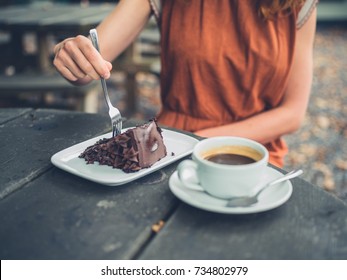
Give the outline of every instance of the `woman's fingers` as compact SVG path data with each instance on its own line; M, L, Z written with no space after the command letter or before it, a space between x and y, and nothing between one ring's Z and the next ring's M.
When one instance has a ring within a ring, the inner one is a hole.
M92 73L94 69L95 71L99 77L108 78L110 74L107 66L104 60L98 51L95 49L90 40L83 36L77 36L76 39L81 47L80 51L82 51L85 58L89 63L90 61L90 65L88 64L83 65L86 69ZM93 66L93 69L89 68ZM83 59L82 56L81 59Z
M87 74L83 71L81 69L69 55L63 47L57 54L55 60L54 59L54 64L59 71L62 75L70 80L76 81L75 80L84 78ZM68 75L69 77L65 76Z
M54 60L54 64L58 71L66 78L72 81L76 81L77 79L81 79L87 76L95 80L100 78L100 76L107 78L110 76L110 70L112 69L112 65L108 62L103 59L100 54L93 46L90 40L83 36L76 36L78 37L66 39L62 42L56 46L54 51L56 55Z

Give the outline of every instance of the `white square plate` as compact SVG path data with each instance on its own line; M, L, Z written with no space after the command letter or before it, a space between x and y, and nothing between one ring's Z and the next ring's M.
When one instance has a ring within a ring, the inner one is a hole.
M127 183L142 177L166 166L192 153L194 147L198 140L190 136L177 132L165 129L162 129L162 133L165 145L167 149L167 156L154 164L152 166L133 173L126 173L119 169L117 169L104 165L99 165L97 162L93 164L87 164L83 158L79 158L79 155L88 147L96 143L100 139L111 137L111 133L108 133L77 144L63 150L55 154L51 157L51 161L55 166L75 175L104 185L115 186Z

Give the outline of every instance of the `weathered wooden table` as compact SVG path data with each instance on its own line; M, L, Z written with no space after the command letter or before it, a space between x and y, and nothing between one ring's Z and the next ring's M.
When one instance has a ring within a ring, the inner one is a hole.
M177 199L171 192L168 186L169 178L176 168L177 163L172 164L152 174L122 186L110 187L91 182L70 174L51 165L50 159L53 154L72 145L107 132L109 128L109 119L102 115L52 110L12 109L0 109L0 259L7 259L347 259L347 205L323 190L299 178L293 179L293 194L285 204L275 209L261 213L241 215L232 215L213 213L191 207ZM127 121L125 125L133 126L135 121Z

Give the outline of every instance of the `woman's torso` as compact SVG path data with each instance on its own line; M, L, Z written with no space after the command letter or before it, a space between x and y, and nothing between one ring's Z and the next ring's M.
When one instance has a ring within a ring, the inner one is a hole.
M264 20L258 14L253 0L221 0L217 1L205 0L178 0L174 1L162 1L161 34L161 54L162 70L161 74L162 110L158 117L159 121L163 124L190 131L227 124L244 119L279 105L283 97L292 61L295 41L295 15L280 15L274 20ZM286 150L284 143L278 139L267 145L273 156L282 157Z

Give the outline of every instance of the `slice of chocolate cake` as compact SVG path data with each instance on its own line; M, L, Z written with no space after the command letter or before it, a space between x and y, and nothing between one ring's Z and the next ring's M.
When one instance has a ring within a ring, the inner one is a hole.
M126 173L135 172L143 168L151 167L156 162L166 156L167 152L163 140L162 131L158 126L155 120L151 120L149 123L130 129L123 133L113 138L106 139L106 138L100 140L95 144L87 148L79 157L84 158L87 163L90 164L97 162L102 165L106 165L121 169Z

